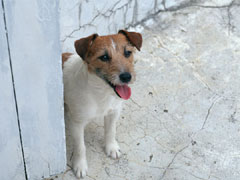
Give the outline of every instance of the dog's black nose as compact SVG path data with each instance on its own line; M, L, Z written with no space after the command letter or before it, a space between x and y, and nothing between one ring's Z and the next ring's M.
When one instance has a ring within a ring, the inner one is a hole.
M131 74L127 72L123 72L125 73L121 73L119 76L120 80L124 83L126 83L130 82L131 78Z

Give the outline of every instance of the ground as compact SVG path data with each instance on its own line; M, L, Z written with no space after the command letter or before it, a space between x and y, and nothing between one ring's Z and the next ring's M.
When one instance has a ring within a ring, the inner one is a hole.
M238 180L240 176L240 64L240 5L232 4L228 6L192 6L159 13L156 17L142 24L143 29L142 33L144 41L142 51L136 54L136 62L137 80L132 86L132 98L126 102L117 126L117 138L123 154L120 159L114 160L107 157L103 150L103 122L97 121L90 124L86 129L85 139L87 150L87 156L89 168L88 175L84 180L200 180ZM68 170L64 173L53 177L54 180L74 180L75 178L70 168L71 163L69 159ZM68 159L71 158L72 150L71 138L67 133L67 141Z

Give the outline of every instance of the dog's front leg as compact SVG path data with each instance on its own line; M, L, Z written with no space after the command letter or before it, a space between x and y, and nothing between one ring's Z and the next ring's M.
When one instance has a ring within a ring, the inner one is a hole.
M75 174L78 178L86 176L87 174L88 167L86 157L86 149L84 141L84 130L86 123L85 125L84 121L81 122L71 121L71 130L73 138L74 143L73 160L73 170Z
M105 150L107 155L110 156L115 159L119 157L120 157L121 154L119 146L115 138L116 134L116 121L118 120L120 113L120 111L111 111L109 114L104 117L104 121L105 137Z

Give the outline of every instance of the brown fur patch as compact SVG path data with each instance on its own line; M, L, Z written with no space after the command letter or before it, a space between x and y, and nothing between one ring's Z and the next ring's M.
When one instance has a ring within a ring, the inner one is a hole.
M121 33L124 34L131 44L134 45L140 52L140 49L142 45L142 35L140 33L134 32L129 32L125 30L121 30L117 33Z
M65 61L66 62L69 58L69 57L74 54L70 53L66 52L67 53L62 53L62 69Z

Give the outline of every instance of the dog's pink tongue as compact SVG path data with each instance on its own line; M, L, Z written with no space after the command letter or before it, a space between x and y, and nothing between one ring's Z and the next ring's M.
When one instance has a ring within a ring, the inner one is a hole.
M129 86L125 85L116 85L115 90L121 98L126 100L130 98L131 94L131 88Z

